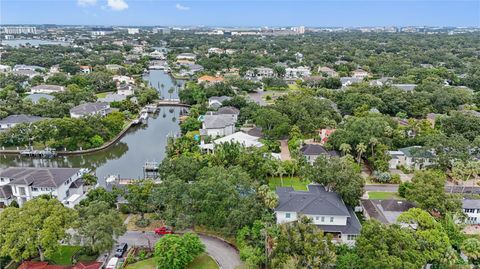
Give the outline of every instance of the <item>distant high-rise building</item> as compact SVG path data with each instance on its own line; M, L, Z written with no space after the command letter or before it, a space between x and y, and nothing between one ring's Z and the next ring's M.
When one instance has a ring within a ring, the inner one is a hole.
M10 27L4 27L2 28L4 33L7 34L37 34L37 32L36 27L17 26L19 27L8 26Z
M157 33L164 34L169 34L171 33L171 29L169 28L153 28L152 31L155 35Z
M135 34L139 34L139 29L137 28L128 28L127 30L128 34L133 34L131 35Z
M297 30L298 33L300 34L304 34L305 32L305 26L299 26Z

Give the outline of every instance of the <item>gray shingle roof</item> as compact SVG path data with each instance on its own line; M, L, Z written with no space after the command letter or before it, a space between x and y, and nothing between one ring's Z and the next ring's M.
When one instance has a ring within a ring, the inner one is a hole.
M11 115L1 120L0 119L0 124L9 124L26 123L35 122L46 119L46 118L35 116L20 114L22 115Z
M51 95L47 94L39 93L34 93L36 94L31 94L25 97L24 99L31 100L33 104L34 103L38 103L42 98L49 100L53 100L55 97Z
M108 108L108 103L98 102L96 103L87 103L79 105L70 109L70 112L79 115L85 115L97 112Z
M222 107L217 110L218 114L224 114L235 115L239 115L240 111L236 108L234 107L229 106L225 107Z
M300 150L303 155L313 155L315 156L323 154L332 156L333 157L339 156L338 152L334 151L327 151L323 146L316 144L304 144Z
M10 178L11 180L10 184L24 184L29 185L35 187L58 187L71 177L81 170L78 168L44 168L22 167L10 167L0 172L0 177Z
M12 195L12 191L11 186L7 185L3 186L0 186L0 198L4 199L6 198L10 198Z
M275 210L275 211L296 212L312 215L323 215L350 216L347 208L343 201L337 193L333 192L327 192L322 185L309 185L309 191L295 191L290 187L278 187L276 192L279 197L279 204Z
M406 91L413 91L417 85L415 84L392 84L392 86L403 90Z
M37 91L44 90L55 91L60 92L65 90L65 88L64 86L56 85L51 85L45 84L43 85L38 85L31 88L31 91Z
M224 128L227 126L234 125L235 123L234 119L229 115L221 114L223 115L205 115L203 124L205 129L213 129Z
M462 202L462 208L464 208L475 209L480 208L480 200L478 199L463 199Z

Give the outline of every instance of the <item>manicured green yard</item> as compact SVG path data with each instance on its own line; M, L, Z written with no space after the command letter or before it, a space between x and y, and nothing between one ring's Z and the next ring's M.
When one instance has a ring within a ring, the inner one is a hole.
M217 269L219 268L215 261L211 257L206 254L203 254L199 256L186 268L189 269Z
M96 97L99 98L104 98L109 94L113 92L103 92L101 93L96 94Z
M404 199L400 197L399 197L397 193L395 192L368 192L369 199L377 199L381 200L394 199Z
M61 265L72 265L71 261L73 256L77 251L81 249L81 247L79 246L60 246L56 253L55 253L50 257L46 257L47 260L54 264Z
M282 186L282 181L280 177L269 178L269 186L273 191L277 187L293 187L295 190L300 191L302 190L305 191L307 190L307 185L311 182L301 180L299 177L294 177L292 178L288 177L284 177L283 180L283 184Z
M126 268L127 269L154 269L156 268L156 264L153 258L149 259L148 259L131 264L127 265Z

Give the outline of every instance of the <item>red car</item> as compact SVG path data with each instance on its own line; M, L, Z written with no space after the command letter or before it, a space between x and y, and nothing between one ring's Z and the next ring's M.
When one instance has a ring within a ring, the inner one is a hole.
M160 227L162 228L157 228L154 230L155 234L162 235L169 234L173 234L173 231L169 228L165 226Z

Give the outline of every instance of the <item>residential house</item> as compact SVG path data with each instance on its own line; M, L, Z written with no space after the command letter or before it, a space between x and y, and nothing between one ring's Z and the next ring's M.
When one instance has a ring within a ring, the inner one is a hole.
M30 79L31 79L36 76L40 76L42 74L38 72L33 70L15 70L11 73L18 76L26 76Z
M48 94L60 92L64 92L65 91L65 87L64 86L54 85L38 85L31 88L30 91L33 94L39 93L44 94Z
M319 67L318 69L318 73L327 75L329 77L338 77L338 74L334 69L324 66L323 67Z
M54 99L55 97L51 95L47 94L39 93L35 94L31 94L25 97L24 100L30 100L33 104L37 104L41 101L39 100L45 100L49 101Z
M236 120L230 115L226 115L224 114L220 115L210 114L211 115L206 114L203 119L202 128L199 133L204 136L219 137L229 135L234 133Z
M469 224L480 224L480 200L476 199L463 199L462 202L462 207L463 211L467 216L467 220L465 221Z
M220 83L224 81L224 78L222 77L217 77L205 75L198 78L197 83L201 84L203 83L209 86L213 85L217 83Z
M346 205L338 194L334 192L327 192L324 187L320 185L308 185L308 191L296 191L291 187L277 187L276 192L279 198L279 203L275 210L276 220L279 224L297 221L301 216L305 216L311 218L314 224L320 228L326 233L333 234L333 241L349 244L354 244L359 233L360 235L361 225L352 208Z
M341 80L342 87L346 87L351 85L354 84L362 82L362 79L353 77L343 77L339 79Z
M217 110L217 114L220 115L228 115L230 116L234 119L235 123L238 119L239 113L240 115L240 110L234 107L228 106L224 107L222 107Z
M285 78L288 79L297 79L305 77L309 77L311 74L310 68L309 67L301 66L300 67L294 68L286 68Z
M19 71L26 70L35 71L40 70L38 71L43 71L46 69L43 67L32 65L16 65L13 67L13 71Z
M196 59L196 55L193 53L182 53L178 55L177 56L176 58L178 62L180 60L190 61L193 61L194 63Z
M84 74L90 74L92 71L92 67L90 66L80 66L80 72Z
M117 94L119 95L130 96L134 95L134 86L132 85L128 85L122 84L117 87Z
M127 99L127 97L126 95L111 93L109 95L108 93L105 97L101 98L98 99L97 102L109 103L116 102L120 102Z
M425 149L420 146L413 146L411 147L402 148L396 151L388 151L391 158L389 162L389 169L395 169L400 166L403 166L409 169L422 169L426 167L430 166L434 164L433 159L433 153Z
M181 69L179 72L179 75L183 77L194 75L195 73L200 72L204 70L203 66L196 64L190 63L192 62L188 62L186 63L182 63L178 65L182 68Z
M127 76L117 75L115 76L113 76L113 81L117 83L117 87L118 86L121 84L135 84L135 80L131 77Z
M227 96L213 96L208 99L208 107L213 109L217 109L221 107L223 103L224 102L231 99L231 97Z
M99 262L80 262L75 265L72 267L70 266L52 265L47 262L35 261L25 261L17 268L20 269L99 269L103 267L103 263Z
M66 205L72 207L79 203L79 198L84 198L85 191L83 185L83 181L81 178L87 171L84 169L74 168L70 168L16 167L10 167L0 171L0 182L6 182L6 185L11 186L12 190L13 199L17 201L20 206L27 201L42 195L51 195Z
M398 88L405 91L409 92L413 91L416 87L418 85L414 84L393 84L390 86L397 88Z
M43 117L20 114L21 115L10 115L0 120L0 130L5 130L13 127L19 124L24 123L32 123L43 120L48 119Z
M3 182L2 178L0 178L0 208L3 208L7 206L11 203L13 199L13 195L12 191L11 186L7 185L7 182Z
M123 66L116 64L108 64L105 66L107 70L112 71L119 71L119 70L124 68Z
M236 50L234 49L226 49L225 52L227 55L232 55L236 53Z
M386 200L377 200L367 199L361 201L361 205L363 210L364 216L368 219L375 219L382 223L387 224L392 224L397 223L397 220L401 213L408 211L410 209L415 207L413 203L403 200L396 200L392 199Z
M0 73L7 73L11 71L12 69L10 66L6 65L1 65L0 63Z
M325 143L329 141L328 140L329 136L337 129L333 129L325 128L319 130L320 141L321 145L327 144Z
M368 77L371 75L368 72L362 69L357 69L353 71L352 77L357 78L363 80L363 79Z
M204 150L212 152L214 151L216 145L220 145L226 143L237 143L244 147L254 147L259 148L263 146L263 145L264 144L259 141L259 137L252 136L246 133L242 132L236 132L234 133L217 139L212 142L214 143L206 144L201 143L200 147Z
M313 164L317 158L321 155L323 155L331 157L336 157L340 156L338 152L333 150L330 151L325 149L322 145L316 144L306 144L301 147L300 152L306 159L308 163Z
M245 75L247 79L253 79L260 80L264 78L270 78L275 76L274 72L272 68L263 67L259 67L252 70L248 70Z
M225 52L225 50L220 48L209 48L208 50L208 54L224 54Z
M73 118L80 118L88 116L99 115L103 117L104 116L108 115L111 111L110 106L108 103L98 102L96 103L85 103L77 106L70 109L70 116Z

